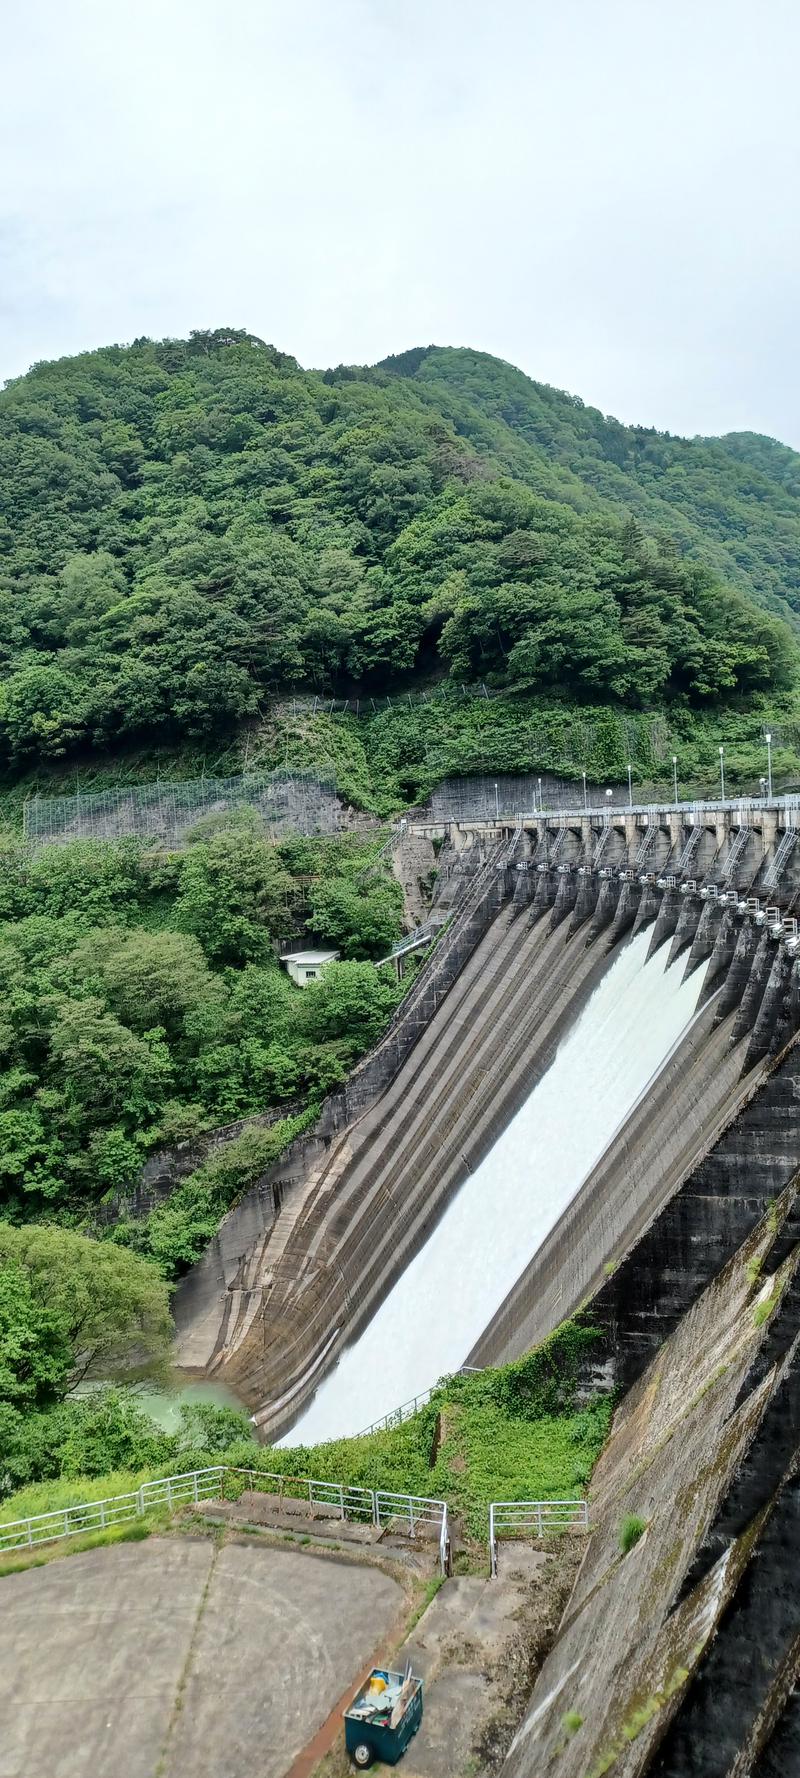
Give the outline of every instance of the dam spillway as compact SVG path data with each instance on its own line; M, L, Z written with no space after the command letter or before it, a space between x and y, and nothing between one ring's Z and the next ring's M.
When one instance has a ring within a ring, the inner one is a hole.
M378 1044L325 1103L313 1132L296 1142L228 1214L202 1260L180 1285L176 1298L177 1362L191 1374L221 1379L250 1406L260 1437L279 1440L299 1421L344 1353L353 1347L548 1071L599 985L638 939L659 967L649 978L678 989L683 972L697 985L698 1009L660 1065L650 1066L629 1100L582 1167L575 1167L549 1234L527 1228L513 1258L520 1275L465 1358L472 1364L517 1357L584 1302L682 1181L739 1103L756 1092L772 1059L800 1023L795 927L746 897L752 859L732 892L718 887L712 855L708 888L669 874L665 848L685 849L685 833L659 829L651 850L664 875L638 874L626 864L579 866L572 829L558 828L559 863L554 866L548 833L530 834L518 826L448 844L439 864L437 896L450 913L448 926ZM427 1387L439 1363L429 1358L421 1382ZM604 858L623 842L610 828ZM699 852L708 852L714 837L706 828ZM358 1416L362 1427L374 1411L372 1402ZM486 1240L488 1205L478 1238Z
M489 1152L453 1197L428 1239L399 1278L358 1339L348 1348L283 1442L288 1445L317 1442L357 1432L462 1364L543 1240L689 1026L695 1014L705 972L700 968L685 980L681 967L668 968L667 946L647 961L649 935L642 931L623 946L559 1046L550 1065Z

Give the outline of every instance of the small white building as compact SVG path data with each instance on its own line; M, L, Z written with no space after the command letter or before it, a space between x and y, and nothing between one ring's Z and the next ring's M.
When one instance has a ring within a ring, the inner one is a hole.
M286 967L289 975L296 985L302 987L319 978L326 965L339 959L341 953L335 949L303 950L283 955L280 960Z

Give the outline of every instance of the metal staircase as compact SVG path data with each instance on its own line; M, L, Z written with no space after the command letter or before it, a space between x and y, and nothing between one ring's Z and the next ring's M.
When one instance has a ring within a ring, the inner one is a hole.
M646 829L636 854L634 862L634 871L640 871L644 865L650 850L655 840L657 829L655 825L651 824Z
M741 826L732 842L726 859L721 871L721 877L723 881L729 881L734 874L745 851L752 831L751 827Z
M698 826L692 829L685 844L675 869L678 874L683 874L688 868L692 862L701 837L702 828Z
M603 855L606 849L612 830L610 821L604 827L596 846L592 863L592 868L597 869L601 863Z
M763 887L772 887L778 884L784 868L794 848L798 835L796 828L787 828L780 841L774 857L765 874L763 881Z

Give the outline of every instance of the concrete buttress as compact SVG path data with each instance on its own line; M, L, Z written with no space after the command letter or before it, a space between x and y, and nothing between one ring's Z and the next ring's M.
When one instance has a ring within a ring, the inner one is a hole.
M655 923L648 952L648 961L666 940L672 938L677 928L683 904L677 889L671 888L664 892Z
M573 870L568 870L559 876L555 902L550 915L550 929L555 930L571 913L576 903L578 891L578 880L577 873Z
M742 997L734 1026L732 1042L736 1042L753 1030L768 982L774 956L774 945L767 931L763 929L754 955L749 976Z

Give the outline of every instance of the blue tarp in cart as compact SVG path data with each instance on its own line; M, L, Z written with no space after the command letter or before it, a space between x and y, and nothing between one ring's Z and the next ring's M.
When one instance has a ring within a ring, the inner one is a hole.
M423 1709L423 1682L407 1669L406 1674L375 1668L344 1715L346 1748L358 1768L365 1769L376 1759L393 1766L400 1759L420 1725Z

